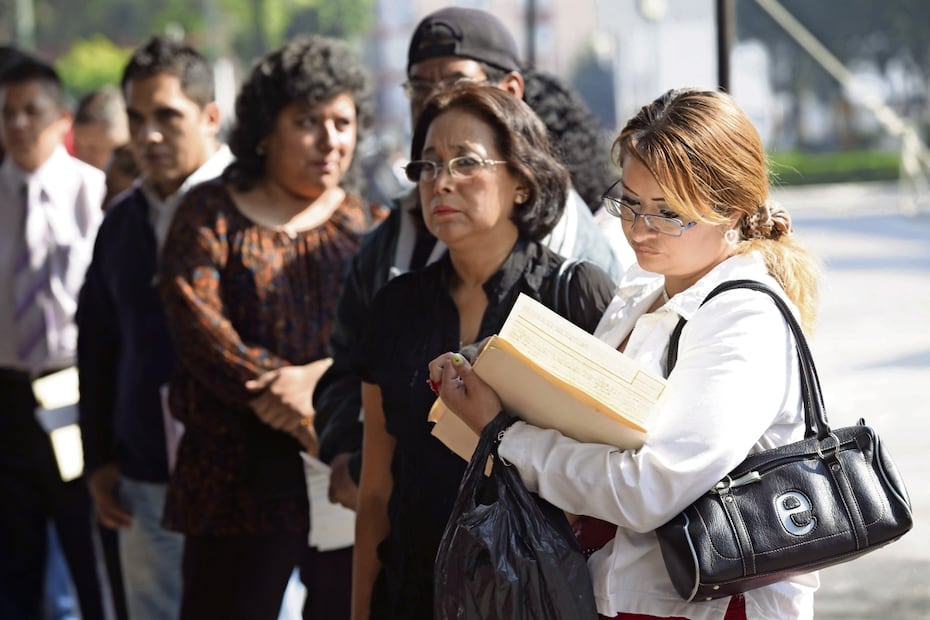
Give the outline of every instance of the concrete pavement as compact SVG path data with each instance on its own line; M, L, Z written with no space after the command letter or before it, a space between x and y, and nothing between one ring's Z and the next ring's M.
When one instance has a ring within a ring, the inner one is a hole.
M816 620L930 619L930 396L930 212L904 214L896 184L869 184L780 189L773 195L790 210L798 239L817 254L825 265L819 319L811 343L823 386L831 426L853 425L861 416L877 430L907 484L915 514L915 528L897 542L854 561L822 571L815 607Z

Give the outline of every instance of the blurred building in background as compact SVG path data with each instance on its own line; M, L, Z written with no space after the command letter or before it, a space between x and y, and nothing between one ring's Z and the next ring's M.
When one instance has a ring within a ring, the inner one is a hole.
M486 10L498 16L512 30L528 63L565 78L577 88L608 131L614 131L643 105L671 87L689 86L717 87L714 1L683 0L461 0L455 5ZM379 97L380 130L389 133L409 133L407 103L399 86L405 79L407 43L416 24L424 15L450 3L442 0L377 0L377 24L366 41L369 59L380 86ZM762 128L771 126L772 91L768 82L767 52L757 43L734 48L734 93Z
M82 10L75 13L73 0L0 0L0 44L18 44L57 64L75 98L118 78L127 52L155 30L184 37L216 61L219 101L230 119L235 91L254 58L296 34L312 32L347 37L363 52L376 76L378 120L371 142L360 147L363 155L401 161L406 152L410 131L407 104L400 86L405 78L407 43L418 20L428 13L449 4L486 10L498 16L513 32L530 66L556 74L577 89L609 135L614 133L638 108L673 86L718 86L718 12L724 4L732 8L733 44L726 61L729 90L752 118L789 184L903 179L912 187L926 187L930 160L926 146L930 128L930 41L925 32L930 16L930 3L913 0L890 0L879 4L866 0L503 0L199 0L183 4L168 0L82 0Z

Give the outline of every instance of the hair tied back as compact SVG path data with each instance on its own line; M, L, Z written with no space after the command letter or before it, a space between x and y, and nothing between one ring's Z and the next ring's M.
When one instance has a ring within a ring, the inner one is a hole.
M790 213L778 203L769 199L758 207L754 214L745 219L742 228L743 236L748 239L766 239L777 240L792 233Z

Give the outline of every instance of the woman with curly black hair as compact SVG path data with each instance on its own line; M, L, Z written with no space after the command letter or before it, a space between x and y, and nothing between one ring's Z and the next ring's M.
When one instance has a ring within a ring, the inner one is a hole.
M524 85L524 100L542 120L546 127L556 156L569 172L572 185L594 213L602 206L601 196L605 187L616 179L616 169L610 159L610 141L595 115L591 112L579 94L558 77L550 73L534 69L528 69L523 71Z
M609 141L599 122L576 91L555 75L534 69L524 70L524 101L529 105L545 124L556 156L569 172L572 187L590 208L598 227L609 242L616 260L624 272L635 263L635 255L624 235L620 220L607 213L603 206L602 196L603 188L616 181L617 170L610 158Z
M327 343L344 275L363 235L380 213L345 186L360 132L371 124L371 82L361 62L342 41L321 37L297 38L258 60L239 93L229 145L236 158L220 178L190 191L175 215L163 255L159 280L169 326L178 352L178 366L170 391L171 410L185 425L165 510L166 525L185 533L181 618L276 619L289 574L297 564L309 592L304 618L348 617L352 549L323 553L308 547L308 500L299 450L316 451L311 394L318 378L329 364Z

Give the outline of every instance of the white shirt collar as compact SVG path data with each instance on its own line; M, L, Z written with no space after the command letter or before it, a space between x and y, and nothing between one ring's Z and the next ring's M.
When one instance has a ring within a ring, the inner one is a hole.
M222 174L228 164L232 162L234 158L227 145L222 144L205 163L187 177L173 194L163 198L159 194L150 180L143 178L140 184L140 188L153 209L160 211L169 211L173 214L174 209L188 190L195 185L212 179Z
M635 323L649 308L661 293L664 286L664 276L643 270L638 264L633 264L621 279L614 297L601 319L594 334L616 347L632 330ZM761 255L754 253L734 255L720 263L689 288L673 296L658 312L673 312L687 320L691 319L706 297L718 284L731 279L755 279L775 286Z
M29 184L31 194L43 190L52 204L66 204L73 199L73 186L67 182L71 177L70 168L66 168L69 174L63 177L63 166L71 166L75 163L84 164L73 159L68 153L64 146L58 145L49 158L33 172L28 172L20 168L9 156L3 163L3 170L11 187L19 187L24 183Z

